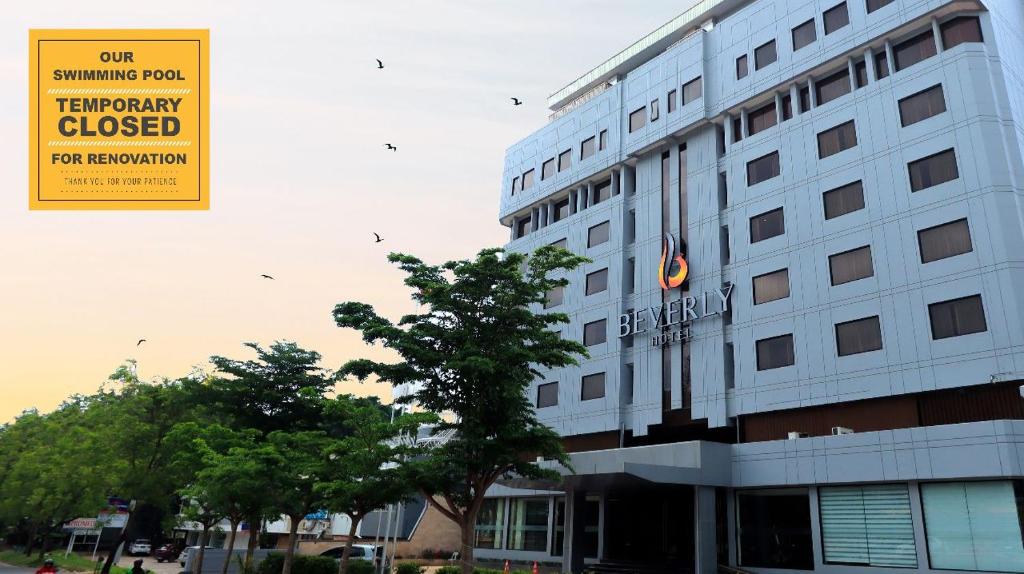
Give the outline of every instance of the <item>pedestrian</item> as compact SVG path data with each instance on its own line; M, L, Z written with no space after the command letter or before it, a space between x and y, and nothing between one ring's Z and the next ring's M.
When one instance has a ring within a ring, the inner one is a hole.
M130 574L146 574L147 571L143 568L143 559L138 559L133 562L133 566L131 570L130 569Z

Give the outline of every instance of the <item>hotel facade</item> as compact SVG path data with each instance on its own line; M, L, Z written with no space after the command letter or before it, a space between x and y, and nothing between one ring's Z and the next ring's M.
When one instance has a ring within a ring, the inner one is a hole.
M561 335L584 342L590 354L576 366L543 372L530 389L540 420L562 434L573 464L557 485L509 481L491 488L477 525L476 557L561 564L563 572L716 572L723 566L754 573L1024 572L1024 397L1024 1L1006 0L700 0L678 17L552 95L550 123L507 150L499 218L511 231L509 250L526 252L554 244L590 258L540 310L569 314Z

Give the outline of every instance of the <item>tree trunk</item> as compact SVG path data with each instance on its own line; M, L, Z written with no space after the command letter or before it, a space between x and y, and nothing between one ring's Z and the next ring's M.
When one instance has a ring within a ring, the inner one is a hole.
M50 549L51 539L52 527L49 527L44 530L43 535L42 541L39 554L39 559L42 560L44 559L45 555Z
M474 566L473 561L473 554L475 527L475 519L471 521L467 515L464 522L461 526L461 545L459 558L462 574L473 574Z
M261 520L257 517L249 517L249 539L247 543L247 548L244 563L244 572L241 574L249 574L252 570L254 553L257 546Z
M31 522L29 527L28 536L24 552L24 556L31 556L33 550L35 546L35 540L38 529L38 526L36 522Z
M221 574L227 574L230 563L233 557L233 553L239 521L235 518L230 519L231 529L228 537L227 546L227 553L222 567Z
M289 516L289 528L288 541L281 574L291 574L291 568L294 557L298 526L301 515L299 516Z
M353 544L359 522L356 516L350 515L351 522L348 537L346 541L341 559L339 563L339 574L346 574ZM374 549L374 559L376 559L376 549Z
M114 561L117 554L118 550L126 541L130 526L134 517L135 512L129 512L126 521L125 526L120 533L116 542L109 552L102 568L101 574L110 574L111 567L114 565Z
M210 527L204 524L202 533L199 541L199 545L193 565L192 570L193 574L202 574L202 569L205 553L205 549L209 542L209 537Z

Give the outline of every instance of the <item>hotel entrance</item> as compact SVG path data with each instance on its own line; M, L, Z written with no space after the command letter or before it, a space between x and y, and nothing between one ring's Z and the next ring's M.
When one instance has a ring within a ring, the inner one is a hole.
M694 565L694 487L683 485L651 485L640 488L625 488L609 490L605 499L605 551L603 560L612 563L628 563L685 573Z

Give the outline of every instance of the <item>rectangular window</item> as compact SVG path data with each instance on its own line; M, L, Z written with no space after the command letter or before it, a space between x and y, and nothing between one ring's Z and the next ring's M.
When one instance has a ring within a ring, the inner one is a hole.
M967 219L954 221L918 231L918 238L922 263L927 263L970 252L973 250Z
M512 550L537 551L546 551L548 535L547 529L548 525L549 502L546 498L509 498L510 510L509 541L508 548Z
M582 160L594 155L596 152L596 137L591 137L586 139L581 142L581 146L580 159Z
M484 500L478 513L475 529L475 537L474 546L477 548L500 549L502 542L505 523L504 515L505 507L505 499L489 498Z
M815 21L813 18L792 29L792 39L794 52L816 41L816 34Z
M667 109L668 113L674 113L677 107L677 94L676 90L670 90L667 95L667 102L668 100Z
M767 370L789 366L795 364L795 360L792 334L788 334L756 341L757 371Z
M659 100L653 100L650 104L650 118L651 122L657 121L659 118Z
M857 144L857 135L854 121L852 120L818 134L819 159L823 159L856 146Z
M893 47L896 71L900 71L931 57L936 55L937 51L933 33L931 29L915 37L901 43Z
M733 119L733 143L739 142L743 139L742 120L740 116L738 116Z
M622 393L624 396L626 404L633 404L634 386L634 363L627 363L624 368L624 378L622 386Z
M748 60L747 55L743 55L736 59L736 75L737 79L741 79L747 76L748 72Z
M824 211L826 220L832 219L865 208L862 181L857 181L832 190L826 191L823 195Z
M682 90L682 104L685 105L702 97L702 77L698 76L698 77L684 84Z
M870 245L829 256L831 284L835 286L873 276L873 268Z
M564 286L557 286L547 291L544 306L545 309L556 307L562 305L564 301Z
M816 105L821 106L849 93L851 89L848 67L841 70L841 71L824 78L815 83L816 97Z
M776 151L751 161L747 165L747 185L751 186L764 181L771 179L780 175L780 166L779 153Z
M605 397L605 372L582 376L581 393L581 400L589 400L601 398Z
M879 9L892 3L895 0L867 0L866 4L867 10L869 14Z
M524 217L526 218L519 219L516 223L516 238L520 238L525 236L529 234L531 230L531 217Z
M604 150L607 148L608 138L608 134L607 130L601 130L599 133L599 150Z
M555 222L562 220L570 215L570 199L567 197L555 203L553 217Z
M604 269L591 273L586 276L585 292L587 296L606 291L607 289L608 269Z
M811 104L810 91L809 86L803 86L799 91L799 96L800 112L804 113L808 112L811 108Z
M629 114L629 132L632 133L642 128L646 125L646 107L642 107Z
M882 339L881 335L879 317L875 316L861 319L835 324L835 333L838 356L845 356L873 351L882 349Z
M609 235L610 223L607 221L591 227L588 229L588 248L594 247L601 244L606 243L609 239Z
M932 87L899 100L898 104L902 126L906 127L947 111L942 87L940 83Z
M846 2L843 2L824 12L823 17L825 34L828 35L848 25L850 21Z
M604 318L597 321L591 322L584 325L583 345L590 346L605 343L607 339L607 322Z
M983 43L982 33L979 18L971 16L962 16L954 18L943 23L940 26L941 33L944 49L948 50L963 43Z
M627 232L627 243L631 244L635 242L636 236L636 214L635 209L629 211L627 223L628 227Z
M559 248L564 249L568 249L567 240L568 239L564 238L550 244L550 246Z
M950 149L915 161L907 165L911 182L911 190L914 192L929 188L946 182L958 179L959 177L955 153L954 149Z
M888 54L883 47L874 57L875 59L875 71L876 79L880 80L889 76L890 70L889 71Z
M776 209L750 218L750 242L753 244L769 238L785 234L784 215L782 207Z
M774 101L749 113L748 114L748 133L752 136L758 133L776 125L777 121L776 107Z
M542 181L550 178L555 175L556 171L555 170L556 167L554 158L544 161L542 167L542 172L541 177Z
M788 94L782 97L782 117L783 121L787 121L793 117L792 98Z
M788 277L788 269L783 269L758 276L752 278L754 304L757 305L789 297L790 293L790 287Z
M635 271L636 269L635 258L629 258L626 262L625 271L626 291L629 295L635 292Z
M611 198L611 179L607 179L595 185L594 194L594 205L606 201Z
M738 561L742 567L776 568L813 570L814 566L810 503L807 489L788 489L742 490L736 493Z
M511 194L513 195L516 193L519 182L519 177L517 176L513 178L511 186Z
M570 149L559 154L558 159L558 171L560 172L568 169L571 165L572 150Z
M1020 523L1022 491L1019 481L948 482L921 484L921 493L925 530L931 569L938 569L1003 572L1024 572L1024 548Z
M542 408L554 406L558 404L558 382L540 384L537 389L537 399L536 404L537 408Z
M907 484L878 485L827 487L819 488L819 507L824 561L831 564L917 568L913 521Z
M957 299L928 305L932 334L932 338L935 340L988 331L980 294Z
M856 88L862 88L868 85L868 76L866 64L865 60L859 60L854 65L855 78Z
M534 182L534 170L532 169L527 171L523 174L522 185L521 190L525 190L531 188Z
M776 41L772 40L756 48L754 52L755 60L755 70L759 70L777 61L777 56Z

